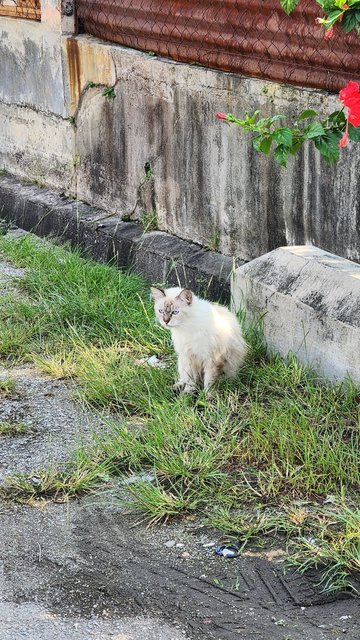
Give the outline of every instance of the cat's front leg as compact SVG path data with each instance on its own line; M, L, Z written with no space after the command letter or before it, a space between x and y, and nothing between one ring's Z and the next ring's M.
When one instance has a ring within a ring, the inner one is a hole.
M182 357L178 357L178 367L179 379L177 383L173 387L174 391L179 391L185 393L191 393L195 390L196 386L190 367L189 363L187 359Z
M205 365L204 370L204 390L209 391L210 389L219 378L223 372L223 364L220 362L210 362Z

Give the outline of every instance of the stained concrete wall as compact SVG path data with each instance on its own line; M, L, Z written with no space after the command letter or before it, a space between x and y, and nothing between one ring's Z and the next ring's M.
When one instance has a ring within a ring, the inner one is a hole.
M359 150L354 146L342 151L343 159L337 166L327 166L309 146L291 160L287 169L276 166L273 160L258 154L238 131L214 118L217 111L240 114L260 108L264 114L280 112L290 116L311 105L326 113L338 106L337 98L323 92L284 86L161 59L82 35L75 38L61 33L63 22L54 20L56 0L48 0L53 21L38 23L0 18L0 164L11 172L42 182L119 215L135 219L154 210L160 229L246 260L254 258L281 245L311 243L353 260L360 260ZM101 95L107 86L113 87L116 95L112 100ZM21 75L6 70L25 69Z
M58 0L42 0L42 22L20 19L0 17L0 167L20 176L34 180L41 184L49 184L60 187L65 184L68 190L73 189L74 175L73 159L75 154L75 141L74 132L68 119L68 110L64 96L64 87L67 80L61 55L62 19Z

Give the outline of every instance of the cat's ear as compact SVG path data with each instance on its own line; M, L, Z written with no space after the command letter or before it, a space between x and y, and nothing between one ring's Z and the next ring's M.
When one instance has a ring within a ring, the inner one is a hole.
M166 296L164 289L155 287L150 287L152 296L155 300L159 300Z
M193 299L193 295L191 291L188 289L184 289L178 294L177 298L184 302L185 302L189 305L191 304Z

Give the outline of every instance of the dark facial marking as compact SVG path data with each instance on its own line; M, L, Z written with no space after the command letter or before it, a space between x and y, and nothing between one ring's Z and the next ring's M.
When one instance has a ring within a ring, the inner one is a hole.
M168 324L171 319L174 310L173 308L173 304L169 302L167 303L165 303L164 307L163 316L163 320L165 324Z

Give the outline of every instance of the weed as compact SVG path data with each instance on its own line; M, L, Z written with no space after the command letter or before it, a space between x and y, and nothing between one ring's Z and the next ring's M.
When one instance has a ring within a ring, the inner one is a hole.
M75 373L76 364L73 351L60 346L56 351L52 353L50 348L45 345L43 353L31 353L29 356L34 364L43 372L56 379L62 379L71 378Z
M222 587L220 588L224 588L224 584L222 580L216 577L213 579L213 583L217 586Z
M66 469L60 470L51 468L24 475L19 474L11 477L7 477L4 483L0 489L0 496L4 499L10 499L16 502L30 502L35 499L50 497L58 501L62 501L75 496L96 489L106 480L106 476L99 467L83 467L80 465L76 467L72 466L70 474Z
M89 80L86 85L86 89L92 88L96 86L94 82L90 80Z
M105 87L102 92L102 96L108 99L115 99L116 95L116 93L114 87L112 87L108 86L110 87Z
M14 393L16 386L15 380L11 377L7 377L5 378L0 379L0 397L6 397L10 396Z
M321 519L317 518L313 523L311 536L300 538L294 545L295 549L291 557L292 564L296 565L300 572L304 572L310 568L324 567L320 584L325 591L336 592L340 590L348 589L360 595L360 583L354 579L360 572L360 509L352 508L340 503L335 510L325 512Z
M32 431L31 427L24 423L19 423L11 421L0 421L0 436L8 436L12 437L31 433Z
M144 167L145 173L145 182L149 181L153 176L153 171L150 162L146 162Z
M142 226L145 233L151 231L157 230L158 228L158 224L157 213L155 209L150 210L152 211L147 212L143 212L143 213L140 220Z
M0 219L0 235L6 235L8 232L12 224L4 220ZM0 169L0 176L2 175Z
M219 251L220 243L220 233L219 229L215 228L211 236L209 243L208 248L213 251Z
M44 176L40 176L36 178L23 178L22 180L25 184L32 185L36 186L40 188L44 188L46 185L45 177Z
M77 129L76 117L74 116L69 116L67 119L71 125L72 125L75 130Z
M239 578L237 577L235 582L230 588L231 590L235 592L239 592L240 591L240 587L241 583Z
M74 167L76 167L80 165L81 161L81 156L78 152L73 156L73 160L72 162Z

